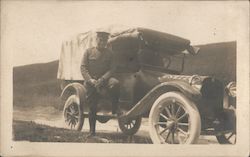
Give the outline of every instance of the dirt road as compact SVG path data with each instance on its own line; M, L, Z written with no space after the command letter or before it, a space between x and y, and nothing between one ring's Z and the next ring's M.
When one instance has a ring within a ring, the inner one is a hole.
M14 119L16 120L29 121L35 122L37 124L47 125L47 126L59 128L67 128L62 118L61 112L53 109L51 108L42 109L37 108L37 109L31 111L29 110L14 110ZM110 135L116 134L116 135L121 133L121 131L119 128L117 120L111 120L106 123L101 123L97 122L97 127L96 125L97 133L103 134L101 133L104 133ZM149 133L148 132L149 128L148 124L148 120L147 118L143 118L141 127L140 128L136 135L143 138L150 139ZM198 139L198 144L219 144L214 136L200 136L199 141ZM82 131L87 133L89 128L88 119L86 118L84 122L84 125Z

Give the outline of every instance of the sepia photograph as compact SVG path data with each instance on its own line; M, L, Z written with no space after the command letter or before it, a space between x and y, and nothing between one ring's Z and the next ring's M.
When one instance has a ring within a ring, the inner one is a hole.
M119 1L18 1L1 1L1 137L1 154L6 155L30 155L69 156L174 156L178 155L197 156L249 156L249 3L245 1L238 2L234 1Z

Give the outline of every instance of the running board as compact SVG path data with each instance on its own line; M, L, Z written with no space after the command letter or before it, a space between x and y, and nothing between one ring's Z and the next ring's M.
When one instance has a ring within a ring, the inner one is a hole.
M97 113L96 116L99 117L103 117L111 119L115 119L118 118L117 114L113 114L103 113L99 112L101 113ZM85 112L83 113L84 117L88 118L89 116L88 112Z

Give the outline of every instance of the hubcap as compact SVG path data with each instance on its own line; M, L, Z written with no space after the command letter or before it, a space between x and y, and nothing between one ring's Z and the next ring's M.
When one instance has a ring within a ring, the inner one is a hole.
M158 120L155 124L155 127L159 135L162 142L162 143L177 144L185 143L187 139L189 136L189 116L184 107L182 107L179 103L174 100L172 102L168 102L159 107L159 115Z

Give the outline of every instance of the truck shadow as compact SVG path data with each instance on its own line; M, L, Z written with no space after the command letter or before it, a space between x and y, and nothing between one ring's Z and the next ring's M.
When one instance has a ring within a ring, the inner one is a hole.
M28 121L14 120L13 123L13 140L16 141L20 141L41 142L56 142L89 143L128 143L147 144L151 144L152 142L150 138L146 136L138 135L129 136L118 132L97 132L96 136L89 138L87 136L88 132L85 131L83 132L76 131L63 128L52 127L47 125L39 124L36 123L32 121Z
M145 144L152 144L152 142L150 138L145 136L135 135L133 135L131 136L120 133L114 133L110 132L112 133L97 133L97 136L90 138L86 138L86 142L89 143L128 143Z

